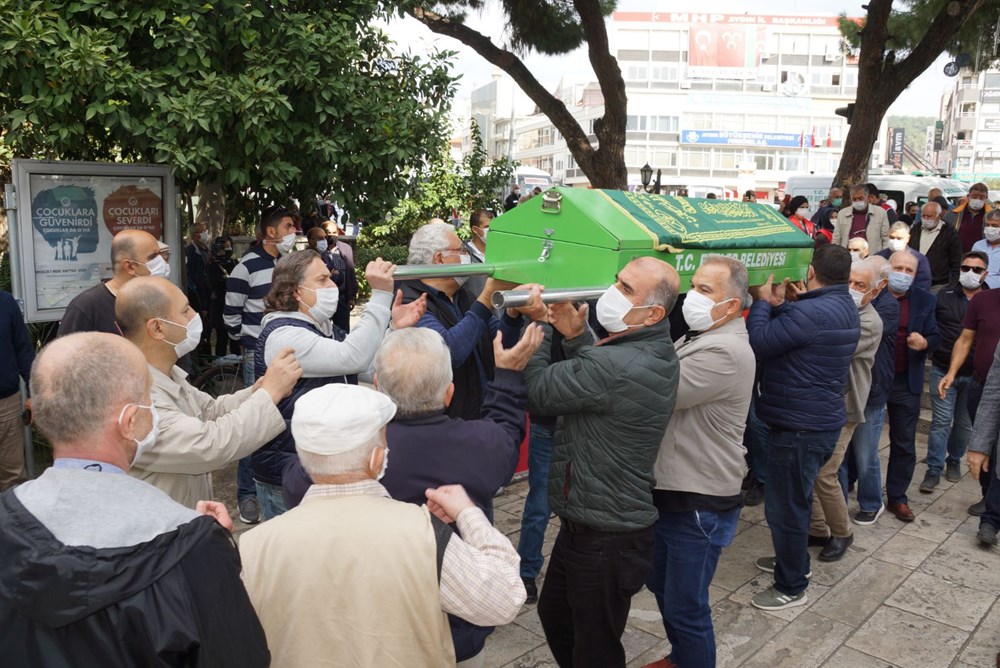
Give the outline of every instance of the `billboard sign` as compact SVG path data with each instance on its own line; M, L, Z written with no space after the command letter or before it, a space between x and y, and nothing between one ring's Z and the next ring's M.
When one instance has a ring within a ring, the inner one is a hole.
M895 169L901 169L904 149L905 133L903 129L891 129L890 152L889 161Z
M803 135L795 133L759 132L747 131L698 130L684 130L680 135L682 144L725 145L798 148L803 145Z
M756 27L736 26L719 23L706 23L689 26L689 37L688 62L687 72L689 77L694 78L749 80L756 80L760 57L766 38L766 30Z
M986 118L983 122L983 129L989 131L993 131L1000 130L1000 118Z
M935 122L934 129L934 145L933 147L934 151L943 151L944 122L939 120Z
M179 223L177 219L173 181L167 166L109 164L54 161L14 160L13 173L17 196L16 215L16 245L21 289L26 319L31 322L60 320L65 308L74 297L112 275L111 244L114 234L127 229L144 230L174 248L180 248ZM180 252L171 256L172 274L180 277Z

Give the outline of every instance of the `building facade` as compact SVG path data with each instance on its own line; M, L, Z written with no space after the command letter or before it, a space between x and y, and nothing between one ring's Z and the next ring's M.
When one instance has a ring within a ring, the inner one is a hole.
M950 173L954 179L967 182L983 181L989 179L1000 179L1000 70L992 69L977 73L963 68L956 77L954 87L942 97L940 141L936 141L936 165L939 170Z
M673 12L615 12L608 23L611 48L622 70L628 94L628 129L625 156L631 186L640 184L640 168L646 163L662 173L662 185L676 189L707 183L733 193L750 189L770 198L781 190L786 177L792 173L836 171L847 130L846 120L834 113L857 97L857 60L843 53L837 17ZM492 152L550 172L558 184L585 187L589 185L558 132L543 114L495 116L492 121L478 111L490 108L489 96L499 88L493 83L474 92L471 113L491 128ZM592 124L605 113L598 85L563 83L556 92L596 143Z

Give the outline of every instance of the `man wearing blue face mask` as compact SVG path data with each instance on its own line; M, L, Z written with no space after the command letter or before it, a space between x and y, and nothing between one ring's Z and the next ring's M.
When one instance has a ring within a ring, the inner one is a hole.
M678 381L678 364L666 317L676 301L680 278L674 269L658 259L646 257L631 261L617 275L616 282L598 301L595 314L610 336L597 342L587 327L588 305L559 304L549 307L544 342L524 370L531 412L557 417L549 475L549 505L561 522L538 603L538 612L551 652L560 666L584 665L617 668L626 666L621 640L633 595L639 591L652 570L654 527L658 514L652 498L654 464L675 403ZM552 362L553 327L563 335L564 361Z
M141 278L129 282L121 291L116 306L116 314L124 335L141 350L147 361L152 379L152 403L160 418L158 439L148 450L137 455L130 473L163 491L180 504L193 508L199 500L214 497L210 473L251 454L284 430L286 424L275 405L290 392L303 371L290 350L252 386L233 394L214 398L192 387L186 378L186 373L176 365L178 359L198 346L202 330L202 320L181 290L165 279Z
M941 344L936 318L936 300L928 291L913 284L919 262L912 252L904 250L893 254L890 258L889 292L897 301L900 308L895 355L895 373L887 404L889 427L890 450L886 476L887 510L904 522L911 522L916 518L908 504L907 489L912 479L915 466L915 435L920 409L920 396L923 390L925 359Z
M454 374L455 391L454 398L447 410L448 416L474 420L479 419L486 385L494 377L493 339L498 331L502 333L504 346L509 348L517 344L522 322L520 310L510 309L498 319L494 315L490 297L499 288L493 279L487 279L477 295L463 288L468 277L444 277L405 282L401 286L404 304L426 296L427 309L417 326L430 328L441 334L450 350ZM421 227L414 233L409 246L408 264L468 265L472 263L469 253L456 234L452 226L441 222L431 222Z

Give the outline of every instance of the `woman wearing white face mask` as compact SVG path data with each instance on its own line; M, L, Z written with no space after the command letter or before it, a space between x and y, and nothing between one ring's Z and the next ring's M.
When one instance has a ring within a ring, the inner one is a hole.
M427 300L421 299L404 306L399 293L392 299L394 264L378 259L368 264L365 274L372 289L372 296L359 321L348 335L331 322L339 300L338 289L331 279L329 270L318 253L306 249L278 260L272 275L271 290L265 300L266 312L254 357L255 374L258 378L265 373L268 365L282 350L292 348L304 373L290 395L277 405L285 419L290 421L296 400L307 391L332 382L356 382L355 375L366 371L371 367L376 352L391 322L394 328L413 326L424 312ZM286 430L251 456L261 511L266 520L285 511L281 487L284 468L296 455L290 430Z
M893 253L905 250L917 258L918 266L916 275L912 284L927 291L931 290L932 271L926 256L910 245L911 236L910 231L910 226L901 221L891 224L887 247L875 254L889 260Z

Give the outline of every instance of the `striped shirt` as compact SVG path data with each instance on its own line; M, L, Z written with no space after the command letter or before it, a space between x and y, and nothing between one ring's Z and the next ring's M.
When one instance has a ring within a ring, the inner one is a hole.
M448 542L443 559L440 578L440 599L442 611L458 616L474 624L485 626L501 625L511 622L519 611L526 597L519 569L520 557L505 535L493 527L480 509L474 506L461 511L455 523L457 532ZM373 480L364 480L355 483L341 484L313 484L306 493L303 500L315 497L373 495L389 498L389 494L381 484Z
M223 316L230 338L240 340L243 346L252 350L261 331L261 324L264 313L264 298L270 290L272 274L277 259L269 254L259 245L248 251L232 271L226 282L226 295Z

